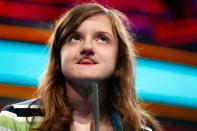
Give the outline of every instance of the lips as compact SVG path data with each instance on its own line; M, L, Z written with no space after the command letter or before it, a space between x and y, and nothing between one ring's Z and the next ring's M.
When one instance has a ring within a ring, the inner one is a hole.
M92 65L96 64L94 61L88 58L84 58L80 60L79 63L80 64L85 64Z

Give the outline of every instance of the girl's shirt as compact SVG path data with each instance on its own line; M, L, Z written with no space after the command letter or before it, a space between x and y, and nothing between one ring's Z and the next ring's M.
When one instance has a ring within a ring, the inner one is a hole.
M39 126L43 120L43 116L41 111L39 108L39 104L36 102L32 103L33 101L37 101L35 100L37 99L33 99L27 101L11 105L9 105L3 108L0 114L0 131L28 131L32 128L40 127ZM123 131L123 129L118 118L116 111L113 109L112 108L110 115L111 115L111 119L114 131ZM152 129L148 127L142 125L142 130L147 131L152 131ZM34 120L35 121L31 124L31 128L30 126L30 122L32 121L33 118ZM30 104L32 104L30 108L29 107Z

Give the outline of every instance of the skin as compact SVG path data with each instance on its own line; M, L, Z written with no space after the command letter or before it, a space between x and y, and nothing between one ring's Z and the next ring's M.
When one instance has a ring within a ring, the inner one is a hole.
M90 131L90 125L93 119L93 109L92 104L93 106L92 82L97 82L99 86L99 102L101 110L103 106L102 106L107 96L107 82L108 78L112 75L115 69L116 61L118 53L118 45L117 40L112 30L112 26L110 18L106 15L97 15L87 19L83 22L81 24L76 30L73 34L70 34L65 43L61 49L61 68L64 75L66 79L66 84L67 94L68 100L74 109L73 114L74 123L70 126L72 131ZM100 130L104 131L108 131L113 130L111 123L107 123L100 119Z

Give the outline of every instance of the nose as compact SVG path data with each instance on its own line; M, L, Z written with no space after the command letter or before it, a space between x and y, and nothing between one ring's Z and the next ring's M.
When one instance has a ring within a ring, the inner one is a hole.
M81 45L81 50L80 54L83 55L94 55L93 44L93 42L92 41L88 39L89 40L84 40L84 41Z

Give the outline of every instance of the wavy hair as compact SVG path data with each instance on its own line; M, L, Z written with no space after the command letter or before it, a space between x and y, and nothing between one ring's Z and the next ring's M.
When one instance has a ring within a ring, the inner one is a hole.
M133 130L137 131L141 130L141 125L148 125L159 131L160 127L157 121L156 121L147 113L139 106L138 99L136 98L135 83L135 52L133 43L133 39L130 32L126 29L130 29L127 18L122 13L117 10L112 9L108 9L98 4L89 3L79 5L66 12L57 22L53 33L49 40L50 50L50 54L49 63L43 79L40 84L38 90L38 97L41 102L40 108L44 114L44 119L41 124L36 130L43 131L55 131L70 130L70 126L73 122L72 115L72 108L67 100L65 83L65 79L63 75L61 70L60 57L60 50L66 39L69 35L75 31L84 20L93 16L101 14L109 16L111 20L113 33L117 37L118 41L118 55L117 62L114 73L109 79L109 91L107 99L108 103L104 108L114 108L117 113L124 130L127 131Z

